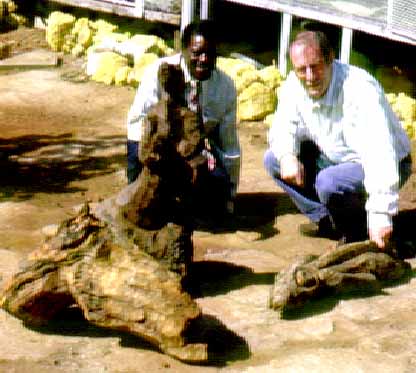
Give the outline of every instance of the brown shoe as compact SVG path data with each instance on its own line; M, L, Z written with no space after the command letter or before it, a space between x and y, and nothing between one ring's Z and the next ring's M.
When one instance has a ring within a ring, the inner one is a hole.
M318 237L332 239L339 239L339 233L335 229L329 217L330 216L326 216L317 223L312 222L312 223L301 224L299 227L299 230L302 235L310 237Z

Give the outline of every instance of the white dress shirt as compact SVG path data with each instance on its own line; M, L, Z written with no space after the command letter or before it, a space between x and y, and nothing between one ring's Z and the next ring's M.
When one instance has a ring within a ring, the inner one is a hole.
M304 137L313 140L328 159L334 163L355 162L362 164L365 176L364 185L368 195L366 206L368 212L369 228L374 230L383 227L391 226L391 217L398 212L398 199L399 179L398 162L410 153L410 142L398 119L392 110L379 83L363 69L335 61L332 65L332 79L325 95L317 100L310 98L292 70L282 87L279 96L279 102L269 134L269 146L279 161L284 154L298 155L300 140Z
M211 139L211 144L223 164L233 186L231 192L234 197L238 186L240 171L240 162L241 154L236 125L236 90L233 80L221 70L214 69L209 79L201 82L200 103L205 131L209 137L216 130L218 135ZM161 63L166 62L170 64L180 64L184 73L186 83L190 83L192 79L181 54L176 54L172 56L161 58L146 69L132 105L129 111L127 121L127 135L129 140L140 141L142 134L142 123L151 106L157 103L160 98L161 90L158 80L158 70Z

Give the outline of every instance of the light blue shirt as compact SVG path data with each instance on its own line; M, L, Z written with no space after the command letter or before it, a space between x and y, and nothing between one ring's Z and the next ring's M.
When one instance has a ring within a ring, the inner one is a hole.
M214 143L212 145L230 178L233 187L231 192L234 197L239 183L241 153L236 124L236 113L237 97L234 81L227 75L218 69L214 69L209 79L201 82L200 106L201 106L205 131ZM192 80L181 53L172 56L161 58L145 70L141 84L138 88L134 101L129 111L127 121L127 135L129 140L140 141L142 136L142 123L151 106L157 103L161 96L161 88L158 81L158 70L161 63L166 62L170 64L180 64L184 73L186 84ZM217 136L210 136L217 130Z
M366 206L368 212L369 228L374 229L391 226L391 217L398 212L398 199L399 179L398 162L410 153L410 142L397 117L392 110L379 83L363 69L335 61L332 65L332 78L326 94L318 100L311 99L292 70L279 92L279 102L269 134L270 148L279 160L286 154L298 155L300 140L305 137L313 140L332 163L355 162L362 164L365 176L364 185L368 195Z

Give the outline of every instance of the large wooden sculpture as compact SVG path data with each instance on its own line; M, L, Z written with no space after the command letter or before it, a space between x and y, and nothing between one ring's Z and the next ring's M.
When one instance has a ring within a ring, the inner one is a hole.
M9 312L22 319L28 324L45 324L65 308L75 305L79 307L88 321L99 326L130 332L147 340L164 352L184 361L200 362L207 360L207 346L203 344L187 344L186 331L189 324L200 316L201 312L198 306L183 289L182 284L192 257L192 229L187 208L187 199L199 166L205 163L200 157L203 140L196 114L186 109L183 98L184 82L182 71L176 66L163 64L159 70L160 80L164 89L161 99L149 112L144 125L145 132L140 154L143 170L136 181L123 189L119 194L93 206L86 203L74 217L62 222L54 235L48 238L40 248L31 253L20 270L5 286L0 294L0 305Z

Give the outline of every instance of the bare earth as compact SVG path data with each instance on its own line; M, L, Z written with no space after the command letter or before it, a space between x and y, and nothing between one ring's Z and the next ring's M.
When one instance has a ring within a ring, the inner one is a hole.
M263 154L266 148L266 127L260 123L241 123L240 135L243 152L242 174L236 209L238 217L231 228L215 231L197 231L194 236L195 256L200 276L200 294L196 300L210 321L202 332L210 345L210 363L203 366L191 366L175 360L158 352L137 338L94 327L71 315L48 328L36 329L27 327L4 311L0 311L0 372L204 372L412 372L416 370L416 281L412 276L378 294L323 299L312 303L300 312L283 317L267 308L267 300L274 274L293 262L297 255L321 253L335 243L329 240L303 237L298 232L298 225L307 221L277 188L263 169ZM42 243L42 229L74 214L74 208L87 200L96 201L114 194L125 185L125 116L134 96L134 88L107 86L87 81L82 73L82 61L65 56L63 67L57 68L0 71L0 163L2 175L0 182L0 281L6 280L17 268L19 259ZM401 192L401 209L410 239L414 240L416 197L416 177L414 174ZM0 41L10 39L17 41L15 50L22 52L45 47L42 31L22 29L8 34L0 34ZM414 269L416 259L408 259Z

